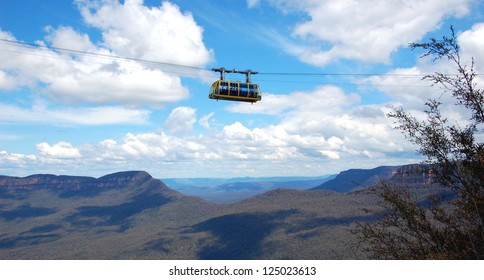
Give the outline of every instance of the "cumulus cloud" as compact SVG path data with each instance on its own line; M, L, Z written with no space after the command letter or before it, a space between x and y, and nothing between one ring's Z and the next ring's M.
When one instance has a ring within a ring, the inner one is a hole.
M86 22L91 25L102 30L103 42L108 48L113 50L116 54L126 56L149 60L155 60L186 65L203 65L212 60L212 51L207 49L203 43L202 28L198 26L190 13L182 13L179 7L169 2L162 2L161 7L145 7L142 0L127 0L122 4L117 1L92 1L78 0L77 3Z
M257 106L232 105L227 108L233 112L257 114L280 114L281 121L275 124L251 128L239 121L227 124L207 135L198 135L186 134L196 121L196 110L189 107L178 107L172 111L165 124L166 131L136 134L129 133L119 140L108 139L81 151L84 156L95 155L98 160L128 163L136 162L150 169L152 163L180 166L184 166L195 173L194 167L229 177L227 166L231 166L230 171L232 175L243 174L256 174L264 169L264 174L271 172L283 172L283 174L309 174L306 172L315 172L326 163L325 170L342 170L351 166L350 159L358 162L358 167L369 166L376 160L385 164L400 164L405 161L414 163L417 159L413 153L405 154L412 148L399 133L393 130L391 121L385 115L387 109L382 105L363 105L356 94L348 93L337 87L325 86L306 92L294 92L278 103L279 109L258 103L263 108L253 109ZM209 119L213 114L208 114L200 119ZM403 156L397 160L392 155L399 155ZM295 96L301 99L294 103ZM174 127L166 127L168 123ZM284 171L288 166L291 170Z
M45 31L47 32L47 36L45 36L46 41L50 43L53 47L67 49L75 50L105 54L109 54L108 50L100 48L90 41L90 37L86 34L82 34L77 32L71 27L65 26L61 26L57 28L57 29L51 26L46 26ZM43 45L45 42L39 41L36 43Z
M38 158L34 155L28 154L10 153L6 151L0 151L0 164L4 165L7 164L16 164L13 166L18 166L18 165L22 166L25 162L26 161L34 161Z
M73 57L68 54L58 53L40 46L36 48L27 48L16 45L6 45L6 50L0 53L0 66L3 70L2 84L12 88L11 81L16 81L16 87L26 86L34 88L43 87L45 95L62 102L69 103L84 101L99 104L104 104L108 103L150 105L155 106L178 101L187 97L189 93L187 88L182 85L179 77L156 70L151 70L134 61L118 60L113 58L91 57L87 56ZM79 45L75 50L92 51L92 43L85 41L89 38L76 33L70 28L60 28L46 38L61 45L58 41L65 41L75 44L79 41ZM110 54L106 49L93 52ZM11 56L10 51L17 54ZM6 37L4 32L0 37ZM83 45L86 49L80 49Z
M295 111L303 112L304 111L332 110L341 106L349 106L360 100L359 96L355 94L346 94L341 88L333 86L319 86L313 91L309 92L299 91L284 95L265 93L264 96L264 102L259 102L256 107L246 103L231 105L227 108L230 112L245 113L254 113L274 115L279 115L286 112Z
M461 47L464 58L468 58L473 57L475 61L476 73L484 73L484 23L479 23L474 25L473 25L471 29L465 31L458 35L458 41Z
M365 114L365 117L357 117L354 113L363 106L355 104L355 108L344 110L314 110L309 112L316 121L309 128L302 125L307 119L297 107L283 114L281 123L252 128L240 122L230 123L208 134L194 135L186 132L196 120L194 109L186 107L175 108L171 113L172 120L180 120L181 128L176 128L144 133L127 133L119 139L106 139L96 143L84 144L77 147L64 141L53 144L43 142L36 145L38 155L0 154L1 157L18 158L30 166L30 170L37 170L36 163L58 164L75 158L79 163L64 172L79 174L82 168L87 168L92 175L94 169L101 175L114 169L142 169L151 172L156 176L202 176L208 172L214 176L253 176L317 174L338 171L353 167L373 166L375 161L384 164L400 164L406 161L415 162L415 158L403 157L396 159L387 155L401 153L407 151L408 147L402 146L399 134L392 131L391 125L381 114ZM380 109L372 108L375 112Z
M323 66L335 60L342 59L349 59L374 63L389 63L391 54L399 48L420 39L428 32L438 27L444 18L454 16L459 18L468 12L470 1L466 0L438 1L440 0L424 1L415 0L407 1L340 1L336 0L328 1L319 1L305 0L301 1L279 0L271 0L270 3L287 13L294 12L302 12L308 15L310 19L299 23L294 27L292 35L303 40L308 45L298 56L302 61L319 66ZM293 53L294 47L290 47L289 53Z
M275 102L261 103L256 106L247 106L240 104L229 106L228 110L239 113L264 114L280 115L281 121L278 125L250 130L240 124L236 126L225 127L224 131L228 139L232 135L237 135L241 141L256 143L258 147L271 146L283 149L290 148L301 156L314 157L322 156L334 160L348 158L352 156L359 156L367 158L371 155L400 152L411 147L403 142L400 134L392 129L392 121L385 116L388 110L384 104L363 105L359 96L353 93L346 93L340 88L332 86L323 86L307 92L296 92L283 96L264 95L265 100L275 98ZM259 143L256 139L262 139Z
M61 141L51 146L51 145L45 142L40 143L35 146L40 155L51 158L60 159L72 159L81 158L81 155L78 149L72 146L70 143Z
M189 107L178 107L172 110L172 111L166 120L164 126L170 133L175 134L182 134L191 131L196 121L196 109Z
M65 75L57 77L50 82L47 88L50 96L57 100L69 103L83 101L88 101L93 103L102 104L110 103L147 105L156 106L179 101L188 97L189 93L188 89L182 85L179 77L168 75L160 71L147 69L137 68L136 63L130 62L124 62L114 65L117 69L116 72L102 68L79 72L74 75Z
M200 151L204 150L203 140L201 144L189 137L184 138L176 136L171 136L161 131L145 133L136 134L128 133L119 141L110 139L102 141L98 144L88 147L83 147L83 153L91 157L96 153L96 160L101 161L109 160L116 161L123 161L127 162L142 159L148 165L153 161L163 162L182 161L185 159L197 159L200 155ZM102 151L101 154L97 152Z

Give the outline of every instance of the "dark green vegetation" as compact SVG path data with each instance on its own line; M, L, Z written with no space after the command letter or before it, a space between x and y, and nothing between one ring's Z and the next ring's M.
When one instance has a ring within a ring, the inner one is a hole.
M418 151L427 158L426 162L430 164L438 189L422 188L426 194L403 185L390 182L382 182L379 187L374 188L374 193L384 200L383 206L386 210L382 218L375 223L360 223L356 231L364 249L368 252L372 258L393 259L484 259L484 144L481 139L484 126L484 92L477 84L478 79L474 69L474 60L471 58L469 67L461 59L460 50L454 30L451 28L452 37L444 37L440 40L431 38L428 43L412 43L411 48L420 48L426 51L423 56L431 56L434 60L445 59L455 65L457 74L453 75L438 73L424 77L446 91L441 95L454 98L456 110L467 112L468 120L452 121L443 115L441 98L428 100L424 120L419 119L402 108L394 108L390 116L396 120L397 128L401 130L410 141L419 147Z
M113 174L99 178L44 175L35 175L23 178L9 177L0 177L0 259L352 259L365 256L355 253L352 246L356 239L348 230L355 227L356 221L374 221L378 215L376 206L377 196L363 192L338 193L330 190L307 191L284 189L273 190L241 202L229 204L218 204L178 193L145 172L132 171ZM419 184L423 183L421 169L407 166L395 170L390 176L396 180L416 180ZM366 170L369 177L375 176L375 170ZM348 172L343 172L349 180Z

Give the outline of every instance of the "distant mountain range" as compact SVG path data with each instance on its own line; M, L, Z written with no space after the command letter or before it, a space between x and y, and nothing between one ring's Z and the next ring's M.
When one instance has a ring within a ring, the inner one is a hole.
M412 164L414 165L396 166L382 166L371 169L350 169L342 172L336 175L330 175L315 177L264 177L256 178L252 177L238 178L170 178L162 179L162 181L172 188L184 194L196 196L215 202L235 202L275 189L321 190L330 190L338 192L347 192L365 188L372 185L381 180L407 180L412 180L418 182L428 180L429 167L421 164Z
M316 177L252 177L230 178L165 178L161 180L171 188L187 195L197 196L215 202L221 202L223 203L239 201L265 192L274 189L284 188L285 189L297 189L304 190L312 188L321 184L326 181L335 177L335 175L327 175Z
M334 192L360 187L364 184L390 176L390 180L416 185L428 184L431 178L430 169L420 165L399 167L385 167L363 171L357 170L343 172L330 181L320 184L320 190L273 189L239 202L220 204L180 193L142 171L121 172L97 178L72 176L34 175L22 178L16 177L0 176L0 259L344 259L365 258L364 254L357 255L352 245L356 241L349 231L357 221L372 221L378 217L365 210L370 209L378 210L377 198L367 192Z

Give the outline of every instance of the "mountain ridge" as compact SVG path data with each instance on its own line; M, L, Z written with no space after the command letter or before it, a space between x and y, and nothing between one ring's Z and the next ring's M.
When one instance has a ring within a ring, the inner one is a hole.
M341 192L346 192L350 191L367 186L371 185L382 179L390 179L397 171L402 166L380 166L375 168L369 169L351 169L345 170L339 173L334 179L327 181L320 185L309 190L318 190L327 189L336 191Z
M0 175L0 188L27 189L38 187L49 187L57 183L60 188L69 186L74 188L89 185L94 185L100 187L124 186L129 183L141 179L148 179L153 178L151 175L144 171L122 171L102 176L98 178L83 176L60 175L46 174L35 174L24 177L20 177Z
M382 180L388 180L396 183L409 184L420 184L427 185L435 183L434 172L434 166L427 164L406 164L408 165L390 166L381 166L370 169L349 169L341 172L333 179L329 180L318 186L308 190L331 190L339 192L347 192L364 189L375 184Z
M378 198L367 192L338 192L331 190L317 190L275 189L244 200L232 203L213 203L197 197L184 195L170 188L160 180L143 171L131 171L110 174L97 178L69 176L41 175L22 177L11 177L22 181L13 187L7 188L8 176L0 176L0 259L318 259L344 259L365 258L364 254L356 256L350 245L357 241L349 232L358 222L375 220L378 216ZM399 173L400 180L418 184L418 178L426 178L417 166L407 168ZM47 182L53 183L65 180L63 184L48 186ZM90 182L85 186L77 187L78 182ZM70 188L67 182L74 183Z

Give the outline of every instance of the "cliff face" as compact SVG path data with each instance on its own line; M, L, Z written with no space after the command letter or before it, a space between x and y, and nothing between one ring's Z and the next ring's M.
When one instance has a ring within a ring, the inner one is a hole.
M0 176L0 188L12 190L30 190L43 188L70 189L76 190L90 187L107 188L120 187L120 188L132 185L136 185L148 180L153 179L149 174L143 171L130 171L128 172L121 172L108 175L98 178L78 176L61 176L46 174L38 174L25 177L18 177Z
M411 184L421 184L425 185L432 184L436 182L434 172L434 168L432 165L424 164L413 164L409 165L405 165L400 167L397 171L392 177L391 180L398 183Z
M433 166L424 164L409 164L411 165L395 166L384 166L371 169L351 169L340 173L332 180L330 180L317 187L316 187L311 190L333 190L339 192L346 192L370 186L381 180L389 180L396 183L409 184L418 184L425 185L435 183L435 179Z
M175 193L175 191L170 190L164 183L151 177L151 175L143 171L129 171L110 174L99 178L76 176L61 176L46 174L40 174L23 177L18 177L0 176L0 194L18 193L23 191L47 189L56 193L61 197L67 197L78 196L91 197L99 194L100 192L112 189L119 189L131 187L135 187L140 188L140 186L148 187L153 186L160 191L169 191Z
M44 188L66 188L79 189L84 186L92 186L96 185L96 179L90 177L68 176L59 176L47 174L38 174L25 177L16 177L0 176L0 188L10 190L30 190Z

